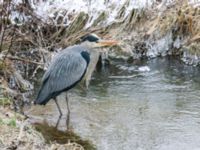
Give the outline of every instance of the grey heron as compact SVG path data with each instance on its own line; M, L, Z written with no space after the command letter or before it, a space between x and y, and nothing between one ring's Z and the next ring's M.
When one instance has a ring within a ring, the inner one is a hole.
M57 101L57 96L61 94L63 92L65 92L69 90L79 83L82 79L86 79L86 86L88 86L92 73L94 70L98 60L99 56L99 52L101 47L118 45L118 41L106 40L102 40L97 36L94 34L90 34L88 35L83 37L82 40L81 44L68 47L60 52L55 56L50 64L50 65L45 73L44 73L40 90L39 89L38 95L35 101L33 102L36 104L44 105L52 99L54 100L56 104L60 114L59 118L60 117L62 116L62 112L60 107ZM67 94L66 96L66 100L67 104L68 114L68 116L70 112Z

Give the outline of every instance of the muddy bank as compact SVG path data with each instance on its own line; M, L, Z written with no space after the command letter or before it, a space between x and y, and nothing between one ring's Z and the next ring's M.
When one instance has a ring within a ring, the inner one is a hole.
M85 140L83 140L77 135L71 131L70 132L64 131L58 131L55 127L51 127L45 124L37 124L31 125L28 119L23 116L23 115L16 113L12 111L11 112L9 108L4 108L0 107L0 134L1 132L0 139L0 149L4 150L8 149L23 150L31 149L52 150L59 150L63 149L70 150L76 149L77 150L95 150L96 148L89 141Z

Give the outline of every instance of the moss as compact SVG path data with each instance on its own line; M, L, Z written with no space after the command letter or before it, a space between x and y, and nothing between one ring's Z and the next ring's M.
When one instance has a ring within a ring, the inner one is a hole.
M16 127L16 118L15 117L8 119L4 119L0 118L0 125L6 125L12 127Z
M6 106L11 105L11 100L10 99L6 97L2 97L1 99L0 97L0 106Z
M12 127L16 127L16 118L13 118L9 120L7 124L7 125Z
M6 67L5 62L4 64L1 60L0 63L0 71L5 69Z
M87 140L82 140L80 136L79 136L73 132L69 131L62 131L58 130L54 127L49 126L46 122L45 124L35 124L35 127L37 131L41 132L44 137L45 138L47 143L50 143L55 141L60 144L64 144L68 143L68 141L77 143L84 147L85 150L96 150L96 149L92 143L91 145L91 142Z
M0 118L0 125L4 125L5 123L4 124L3 119Z

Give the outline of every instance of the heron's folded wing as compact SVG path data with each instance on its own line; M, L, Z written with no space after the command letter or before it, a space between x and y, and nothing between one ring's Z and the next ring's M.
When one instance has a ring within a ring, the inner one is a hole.
M44 79L44 83L48 88L47 90L52 93L54 92L58 92L68 88L72 86L82 79L82 78L85 73L87 68L87 64L85 60L81 55L80 53L64 53L56 58L52 63L49 68L46 72L43 79Z

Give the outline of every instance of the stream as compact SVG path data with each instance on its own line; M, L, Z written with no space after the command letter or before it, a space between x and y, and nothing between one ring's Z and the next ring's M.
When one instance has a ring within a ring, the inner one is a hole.
M121 62L113 62L109 67L105 67L94 73L89 89L86 90L83 86L79 85L68 93L70 103L71 115L71 127L75 133L79 134L83 139L88 139L97 146L97 150L195 150L200 149L200 68L186 65L182 63L179 59L171 57L157 58L149 60L140 61L135 64L128 64ZM44 107L40 106L35 106L31 109L26 110L28 114L35 118L34 120L46 122L51 126L55 126L59 115L57 108L53 100ZM66 102L61 96L59 103L64 113L67 111ZM65 113L59 124L59 130L66 130L65 120Z

